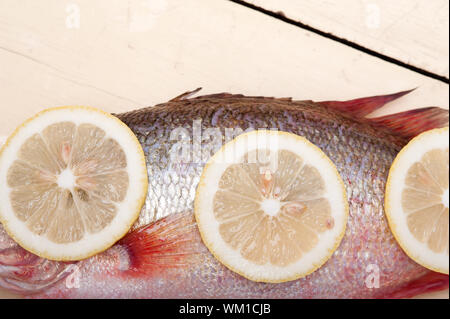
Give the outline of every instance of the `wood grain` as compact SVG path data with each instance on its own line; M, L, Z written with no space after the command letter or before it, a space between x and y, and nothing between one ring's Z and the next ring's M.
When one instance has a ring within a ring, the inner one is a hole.
M373 57L343 45L228 1L210 0L95 1L23 0L1 0L0 6L0 136L7 136L24 120L44 108L62 105L91 105L109 112L121 112L166 101L183 92L202 86L204 94L227 91L237 93L318 100L345 99L392 92L418 87L416 91L379 111L377 115L400 111L421 106L435 105L448 108L449 92L446 84ZM71 19L77 7L80 13L79 28Z
M279 12L291 19L355 43L372 50L414 66L448 78L449 74L449 48L448 44L449 32L449 2L445 0L436 0L432 1L424 0L342 0L338 1L320 0L316 1L300 0L246 0L244 1L273 12Z

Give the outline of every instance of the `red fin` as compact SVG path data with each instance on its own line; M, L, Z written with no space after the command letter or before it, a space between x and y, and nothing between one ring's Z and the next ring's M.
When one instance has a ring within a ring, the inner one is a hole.
M409 93L416 89L413 89L392 94L376 96L362 98L346 101L324 101L319 103L327 107L341 111L350 115L357 118L362 118L375 111L383 106L387 103L399 98Z
M382 298L391 299L410 298L416 296L420 294L443 290L449 287L449 276L444 274L434 272L430 272L419 278L409 283L405 286L394 292L388 295L382 297Z
M369 119L372 123L389 129L397 134L407 138L412 138L425 131L436 128L440 128L448 125L449 117L449 111L447 110L436 107L428 107L426 108L421 108L379 117Z
M189 259L201 252L199 244L200 240L195 221L192 212L187 213L180 213L171 215L149 225L140 228L130 233L118 243L127 248L130 258L130 265L127 273L136 275L152 273L168 268L188 266Z

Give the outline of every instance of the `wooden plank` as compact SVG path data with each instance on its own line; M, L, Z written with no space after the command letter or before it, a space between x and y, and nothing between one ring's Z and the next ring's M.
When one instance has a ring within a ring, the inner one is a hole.
M298 21L322 31L332 34L411 65L448 78L449 74L449 0L395 0L342 0L338 1L320 0L315 1L301 0L244 0L249 3L273 12L281 12L287 17L293 20Z
M0 6L0 136L8 136L17 125L36 112L48 107L62 105L93 105L110 112L120 112L165 101L183 92L200 86L204 87L203 94L225 91L250 95L291 96L297 99L313 99L317 100L346 99L419 87L415 92L393 103L378 114L384 114L421 106L436 105L448 108L449 91L446 84L367 55L343 45L227 1L217 0L167 0L137 1L82 0L67 2L55 0L24 1L2 0ZM75 18L76 12L80 12L79 29Z

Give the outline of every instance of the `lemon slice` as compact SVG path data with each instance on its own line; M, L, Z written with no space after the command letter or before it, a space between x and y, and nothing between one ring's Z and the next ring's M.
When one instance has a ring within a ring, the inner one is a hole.
M447 274L449 273L449 134L448 127L425 132L416 137L407 144L397 156L390 170L386 187L385 208L390 227L396 239L408 256L428 269Z
M348 207L345 188L338 172L328 157L318 148L302 137L284 132L260 130L241 135L225 145L209 160L203 171L195 197L195 215L203 241L208 248L219 261L232 270L253 281L268 282L282 282L296 279L305 276L320 267L332 254L338 246L344 234L348 215Z
M0 220L11 237L26 249L44 258L55 260L78 260L89 257L110 247L128 231L138 216L146 195L148 182L144 154L136 137L128 127L114 116L92 108L84 107L63 107L43 111L20 126L6 142L0 152Z

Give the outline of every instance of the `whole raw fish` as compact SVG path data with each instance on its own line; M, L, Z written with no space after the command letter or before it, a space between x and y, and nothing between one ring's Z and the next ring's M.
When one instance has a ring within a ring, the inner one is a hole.
M425 130L448 125L448 111L437 108L424 108L373 119L364 118L371 112L407 92L340 102L318 102L224 94L188 98L196 90L160 105L118 115L137 135L145 151L149 177L149 191L145 205L137 222L129 234L107 251L85 260L74 263L55 262L40 258L24 250L11 240L0 225L0 286L30 297L99 298L123 297L128 298L372 298L405 297L448 287L448 276L434 273L410 260L396 242L389 229L383 209L385 184L390 165L397 153L410 138ZM193 216L193 203L195 192L204 163L220 145L244 131L257 128L277 129L294 133L305 137L324 151L336 165L346 185L350 210L346 233L340 246L324 266L302 279L278 284L252 282L229 270L214 258L201 241ZM176 160L172 153L186 146L190 155L186 161Z

